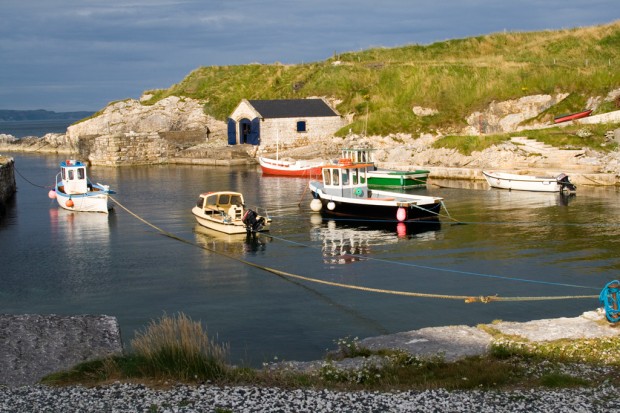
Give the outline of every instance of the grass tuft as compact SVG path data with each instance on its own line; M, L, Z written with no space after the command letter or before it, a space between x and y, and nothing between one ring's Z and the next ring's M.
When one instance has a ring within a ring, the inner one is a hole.
M200 322L194 322L184 314L180 313L173 317L164 315L160 320L152 322L143 332L138 332L131 343L136 355L145 361L145 374L164 378L168 377L183 380L190 380L194 379L209 380L223 377L227 371L226 362L229 347L220 345L211 340Z

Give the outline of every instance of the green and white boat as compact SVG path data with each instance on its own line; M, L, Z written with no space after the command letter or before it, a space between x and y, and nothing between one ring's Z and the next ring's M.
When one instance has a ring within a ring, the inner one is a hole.
M378 189L382 188L391 189L407 189L425 187L430 171L421 169L412 171L402 171L381 169L377 169L373 153L374 149L370 148L347 148L342 150L341 155L341 159L349 159L354 163L363 163L370 162L375 165L375 170L370 169L367 171L368 187L372 189Z

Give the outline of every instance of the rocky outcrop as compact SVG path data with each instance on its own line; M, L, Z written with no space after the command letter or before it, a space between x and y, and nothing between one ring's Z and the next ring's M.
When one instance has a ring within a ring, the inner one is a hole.
M562 93L554 96L548 95L538 95L526 96L519 99L509 100L501 102L492 102L484 112L475 112L466 118L468 125L464 132L471 135L501 133L512 132L527 129L520 125L526 120L534 118L544 111L566 98L569 93ZM530 125L528 129L538 128L546 125Z
M102 112L91 118L70 126L67 131L67 137L74 139L92 136L131 134L135 135L193 131L200 134L206 140L207 134L215 136L219 133L225 132L225 124L205 115L202 102L192 99L173 96L161 100L153 105L144 105L140 101L131 99L110 104Z
M70 126L67 131L67 139L71 142L79 142L78 149L80 156L87 159L93 164L112 165L128 165L166 163L179 152L193 146L202 144L211 140L218 140L225 137L226 127L224 122L218 121L204 113L203 103L197 100L172 96L159 101L153 105L145 105L137 100L128 100L114 103L105 108L101 113L94 117Z

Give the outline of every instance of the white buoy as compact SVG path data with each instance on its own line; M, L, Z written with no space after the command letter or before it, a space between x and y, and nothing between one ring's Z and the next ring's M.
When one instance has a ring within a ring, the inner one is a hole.
M315 212L319 212L322 208L322 203L320 199L315 198L311 201L310 206L311 210Z
M53 189L48 192L48 197L51 199L55 199L57 195L54 189Z
M331 201L327 204L327 208L331 211L333 211L334 210L336 206L334 202L332 201Z

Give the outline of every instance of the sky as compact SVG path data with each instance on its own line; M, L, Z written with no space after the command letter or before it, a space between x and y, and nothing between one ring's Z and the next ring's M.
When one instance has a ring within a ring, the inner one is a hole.
M394 47L414 44L425 45L441 41L506 31L515 32L564 29L610 23L620 19L620 4L618 0L354 0L10 0L1 0L0 12L0 109L69 111L100 110L110 102L130 98L138 99L145 90L169 88L198 67L264 63L297 64L324 60L342 52L357 51L375 47Z

